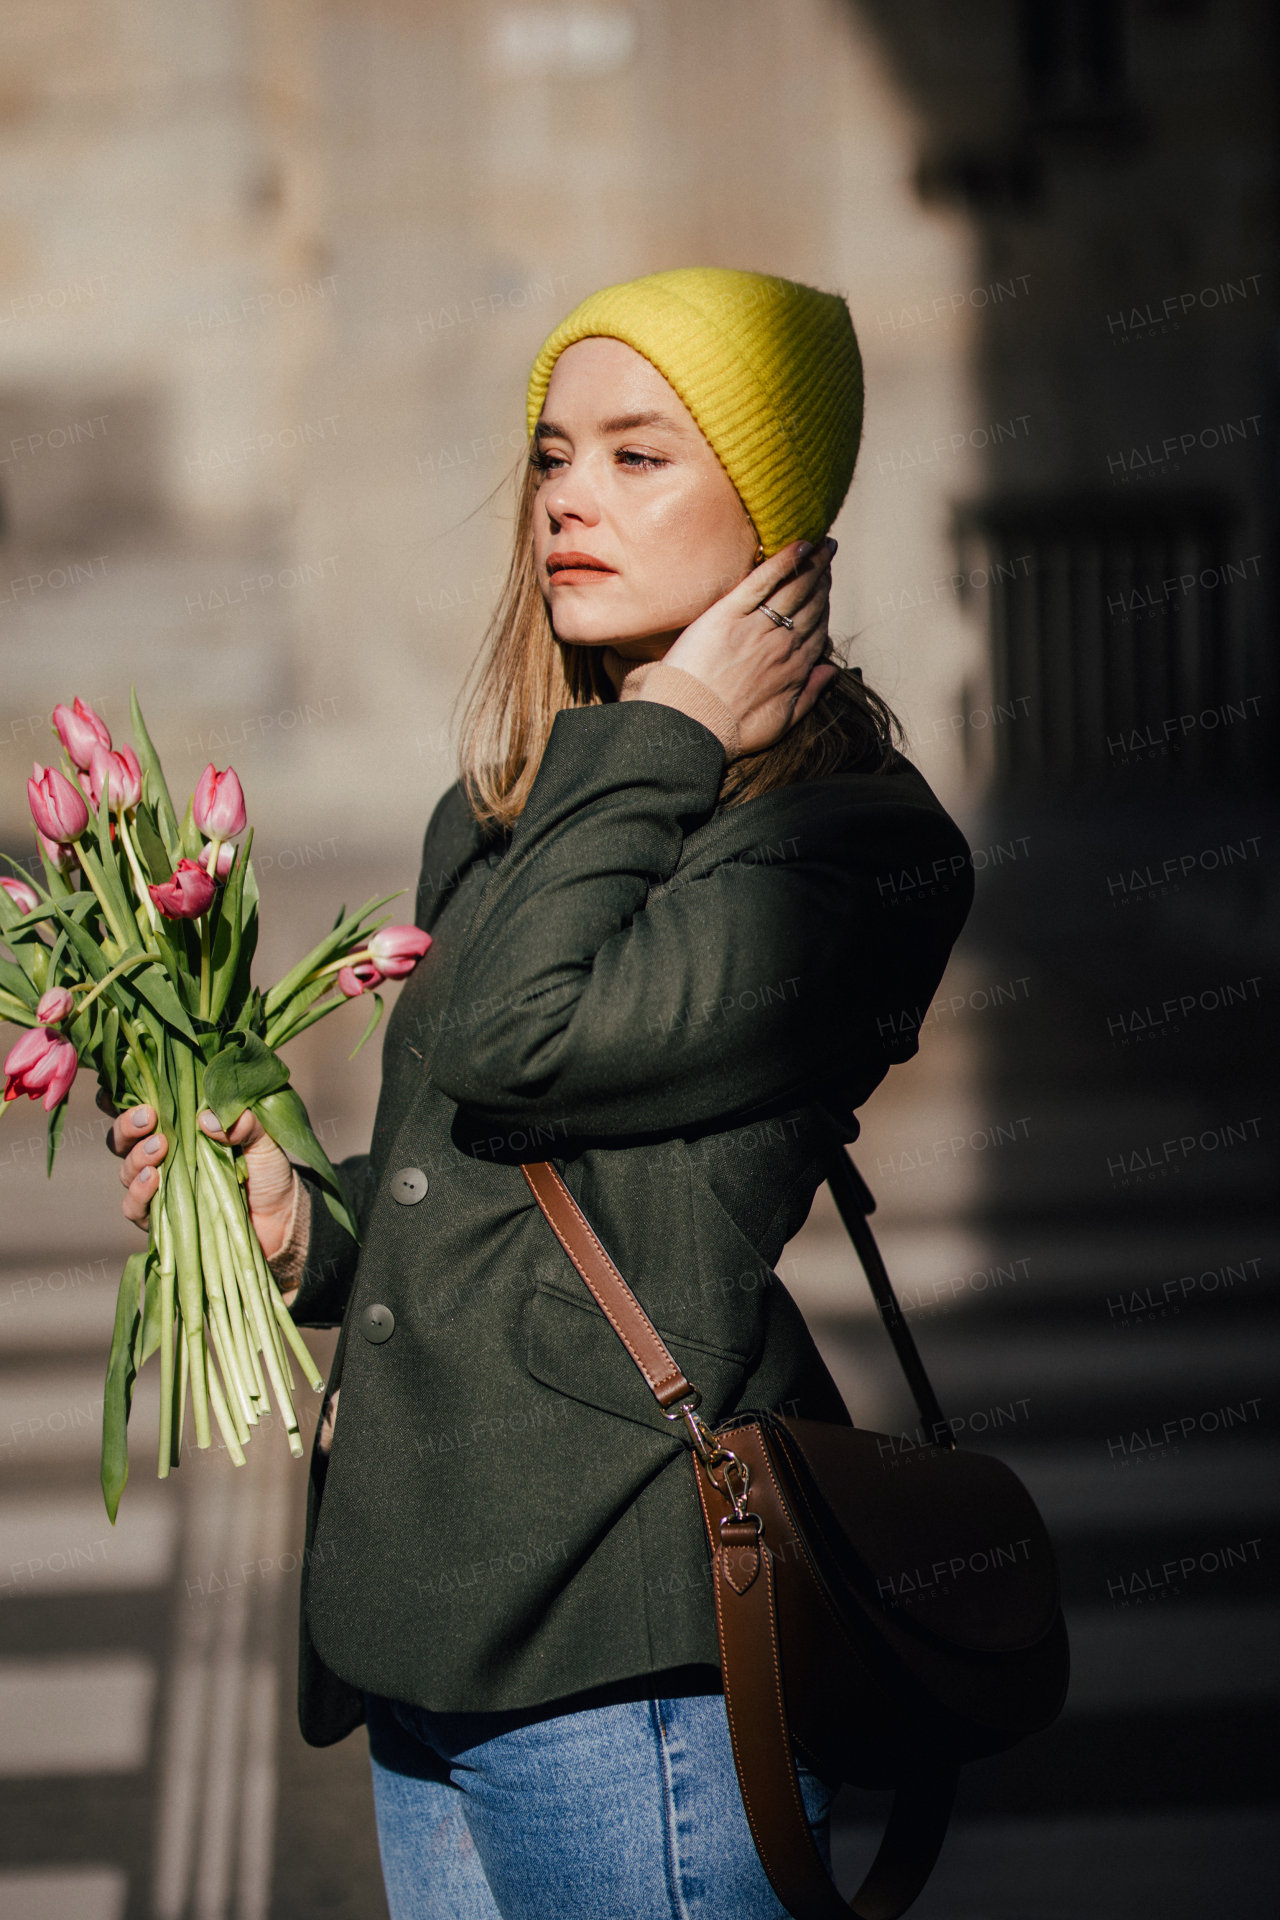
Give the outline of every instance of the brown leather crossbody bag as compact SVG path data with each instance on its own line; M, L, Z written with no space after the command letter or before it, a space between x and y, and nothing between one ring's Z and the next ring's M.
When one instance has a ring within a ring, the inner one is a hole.
M994 1457L957 1450L892 1290L866 1217L876 1203L842 1151L829 1167L829 1183L933 1443L905 1451L890 1437L840 1425L742 1411L712 1431L698 1414L700 1400L550 1162L528 1163L522 1169L539 1208L667 1416L687 1430L709 1545L723 1682L736 1767L747 1817L763 1866L784 1907L799 1920L898 1920L923 1889L946 1834L960 1764L1001 1751L1056 1719L1067 1692L1068 1650L1054 1554L1039 1512L1014 1473ZM823 1866L805 1816L796 1770L797 1757L824 1779L897 1790L881 1846L860 1889L846 1906Z

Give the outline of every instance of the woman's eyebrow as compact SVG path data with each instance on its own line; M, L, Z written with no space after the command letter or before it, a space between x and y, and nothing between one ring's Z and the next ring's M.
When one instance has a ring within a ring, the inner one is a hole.
M598 431L605 434L630 431L643 426L660 425L678 430L680 423L668 414L655 410L637 412L612 418L599 423ZM543 417L537 422L534 432L536 439L549 438L570 438L567 429Z
M626 432L641 426L658 425L673 427L679 425L672 417L660 411L644 411L616 417L601 422L599 430L604 433Z

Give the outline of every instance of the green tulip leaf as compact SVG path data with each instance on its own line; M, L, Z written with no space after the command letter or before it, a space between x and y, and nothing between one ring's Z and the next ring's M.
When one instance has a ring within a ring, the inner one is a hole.
M210 1061L204 1071L202 1104L212 1109L225 1130L233 1126L245 1109L288 1087L289 1070L274 1052L252 1033L239 1034Z
M62 1143L63 1132L68 1096L64 1096L63 1100L49 1113L47 1131L47 1177L51 1177L56 1154Z
M143 1309L134 1344L134 1371L139 1373L146 1361L160 1346L162 1329L162 1286L158 1259L154 1247L147 1254Z
M285 1152L309 1167L320 1177L322 1196L330 1213L358 1244L360 1237L356 1223L349 1210L336 1172L312 1131L305 1107L297 1093L290 1087L269 1094L253 1102L253 1110L268 1133Z
M302 988L295 994L286 1007L274 1016L268 1029L270 1044L278 1047L285 1044L314 1021L304 1018L315 1002L335 989L335 977L331 974ZM345 1002L340 1000L316 1013L314 1018L318 1019Z
M164 971L153 962L146 967L122 976L104 991L131 1013L139 998L148 1008L194 1043L195 1035L189 1019ZM54 908L67 931L70 943L82 961L91 979L100 982L112 969L98 944L59 904ZM135 941L132 948L140 960L143 956L143 949Z
M198 939L190 920L172 920L161 917L154 934L165 973L181 999L188 1016L198 1016L200 985Z
M251 915L256 923L260 899L255 873L249 855L250 841L246 841L244 855L245 877L243 891L243 914L246 940L248 936L248 925Z
M100 1475L105 1506L114 1526L120 1499L129 1475L127 1429L136 1372L135 1356L140 1318L140 1294L148 1254L141 1250L127 1259L119 1286L114 1328L104 1391L101 1464Z
M237 965L227 992L226 1006L235 1010L234 1021L238 1027L261 1032L266 1030L261 1014L261 993L252 985L251 972L259 932L258 895L252 862L246 861L243 893L241 903L241 931Z
M363 1034L348 1058L353 1060L376 1030L382 1016L384 1003L381 995L374 993L373 998L375 1004Z
M338 956L342 948L351 946L351 937L367 916L398 896L402 889L394 893L372 899L356 913L346 917L268 993L266 1003L268 1018L276 1015L312 974ZM373 928L364 931L372 934Z
M90 847L86 835L78 844L78 857L91 881L93 893L100 896L101 908L112 936L123 951L137 942L137 924L131 907L122 887L115 861L109 849L105 864Z
M80 917L58 903L55 910L68 935L69 944L79 956L90 978L95 981L103 979L111 970L111 964L103 953L99 944L86 929L79 924Z
M86 889L81 892L74 892L65 897L51 903L49 918L55 911L61 916L66 916L78 923L96 911L100 911L100 906L91 890Z
M42 844L40 850L40 859L44 871L47 891L52 898L71 900L75 895L68 876L57 868L50 859Z
M132 728L136 753L143 772L146 796L154 809L157 823L165 844L168 864L163 874L153 874L154 879L163 879L175 867L182 852L177 819L160 761L145 725L135 688L131 687L130 704Z
M108 1095L114 1105L119 1106L120 1074L119 1045L119 1030L120 1022L118 1009L114 1005L108 1008L104 1024L101 1060L101 1071Z
M153 884L162 884L169 879L176 862L170 858L167 846L158 829L157 818L149 805L144 801L137 808L134 821L134 835L142 861Z
M193 1042L197 1038L187 1013L183 1007L169 978L162 968L154 963L147 968L131 973L127 976L127 983L164 1020Z
M224 888L219 916L212 944L212 984L210 1016L216 1021L224 1010L236 980L243 934L243 903L246 866L253 837L251 829L243 848L239 849Z
M122 905L126 913L132 912L120 879L112 833L112 823L108 787L105 783L101 792L96 816L90 806L90 821L96 828L101 871L106 876L111 893L111 905Z
M24 971L12 962L0 957L0 988L25 1004L33 1013L41 996Z
M194 795L189 802L179 830L182 857L197 861L204 845L203 837L195 824L193 811Z

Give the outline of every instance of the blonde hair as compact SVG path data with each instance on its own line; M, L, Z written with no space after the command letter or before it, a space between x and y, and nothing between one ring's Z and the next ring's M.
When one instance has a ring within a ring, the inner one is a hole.
M513 548L505 583L485 639L464 713L460 748L461 780L472 811L479 822L510 830L524 809L559 711L615 701L617 695L602 665L603 649L557 641L536 574L533 552L533 512L539 479L531 445L519 486ZM851 766L878 772L891 767L902 730L887 704L862 682L859 670L848 668L829 645L826 657L837 661L840 671L807 716L770 747L728 764L719 797L723 805L741 804L771 790Z

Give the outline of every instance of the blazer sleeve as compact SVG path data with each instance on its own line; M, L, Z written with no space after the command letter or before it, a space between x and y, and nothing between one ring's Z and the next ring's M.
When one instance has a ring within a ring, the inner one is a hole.
M354 1282L360 1247L333 1216L324 1201L322 1187L310 1169L296 1165L295 1170L310 1189L310 1227L304 1267L289 1310L296 1324L311 1327L329 1327L341 1324ZM343 1160L336 1169L348 1205L363 1231L366 1200L371 1184L369 1155L359 1155Z
M687 832L708 819L716 807L725 759L718 739L699 724L638 700L558 715L538 776L506 858L487 887L459 964L455 1019L444 1021L432 1062L432 1079L457 1104L493 1122L557 1122L573 1134L605 1138L688 1128L719 1117L809 1098L814 1087L857 1078L856 1050L866 1042L866 981L882 970L888 920L876 876L909 844L960 836L938 807L853 806L809 791L812 825L795 843L795 858L763 863L721 862L700 878L671 885ZM888 1065L881 1053L871 1085Z

